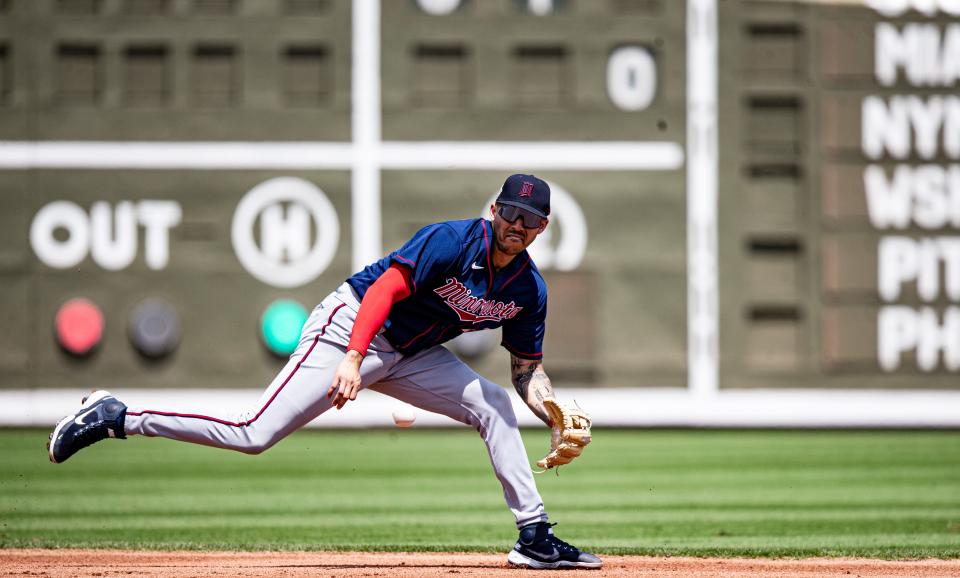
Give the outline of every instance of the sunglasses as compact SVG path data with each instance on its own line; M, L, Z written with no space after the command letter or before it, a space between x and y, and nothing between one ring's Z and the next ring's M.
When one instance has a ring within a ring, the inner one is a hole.
M529 211L513 205L499 205L497 214L505 220L511 223L515 222L518 218L522 218L522 226L527 229L538 229L546 219Z

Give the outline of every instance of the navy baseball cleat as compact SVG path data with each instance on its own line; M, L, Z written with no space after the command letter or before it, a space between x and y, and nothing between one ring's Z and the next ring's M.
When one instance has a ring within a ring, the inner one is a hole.
M577 548L561 540L554 535L552 529L553 524L541 522L522 527L518 541L508 556L508 563L512 565L538 569L582 568L591 569L599 569L602 565L601 559L590 553L582 552Z
M79 450L108 437L125 439L124 422L127 407L108 392L97 389L82 400L82 407L74 414L68 416L59 421L51 434L47 445L50 462L62 463Z

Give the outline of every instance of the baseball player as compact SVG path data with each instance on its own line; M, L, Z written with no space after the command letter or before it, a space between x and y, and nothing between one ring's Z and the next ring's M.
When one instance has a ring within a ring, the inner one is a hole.
M514 174L506 179L487 219L440 222L421 229L400 248L351 277L312 311L295 352L255 405L236 416L150 404L128 407L106 391L95 391L83 400L81 409L57 423L48 445L50 461L60 464L81 449L104 438L134 435L158 436L258 455L332 407L342 409L364 386L428 411L439 413L474 427L486 443L492 465L519 530L519 539L507 558L510 564L535 568L601 568L602 560L555 537L534 480L508 394L500 386L477 374L440 344L464 332L502 327L502 345L510 352L513 386L535 415L552 428L551 451L537 464L546 469L571 462L591 440L589 416L556 400L541 361L548 293L544 282L526 249L547 226L551 191L544 181L532 175Z

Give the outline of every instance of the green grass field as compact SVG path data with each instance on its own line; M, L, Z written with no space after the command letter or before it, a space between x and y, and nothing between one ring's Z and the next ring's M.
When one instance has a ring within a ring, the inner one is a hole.
M107 440L56 466L48 463L44 447L47 430L0 430L0 547L121 547L126 548L440 550L507 551L517 536L480 438L471 430L414 430L308 431L296 434L258 457L157 439ZM610 554L761 556L863 556L887 558L960 557L960 432L602 431L577 463L537 478L558 535L579 546ZM531 458L549 443L546 431L524 432Z

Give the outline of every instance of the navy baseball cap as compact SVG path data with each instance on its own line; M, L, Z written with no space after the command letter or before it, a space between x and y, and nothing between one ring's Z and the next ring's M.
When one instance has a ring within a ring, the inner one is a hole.
M550 187L546 182L532 175L524 174L513 174L506 179L496 200L497 204L516 206L527 210L541 217L547 218L550 213Z

